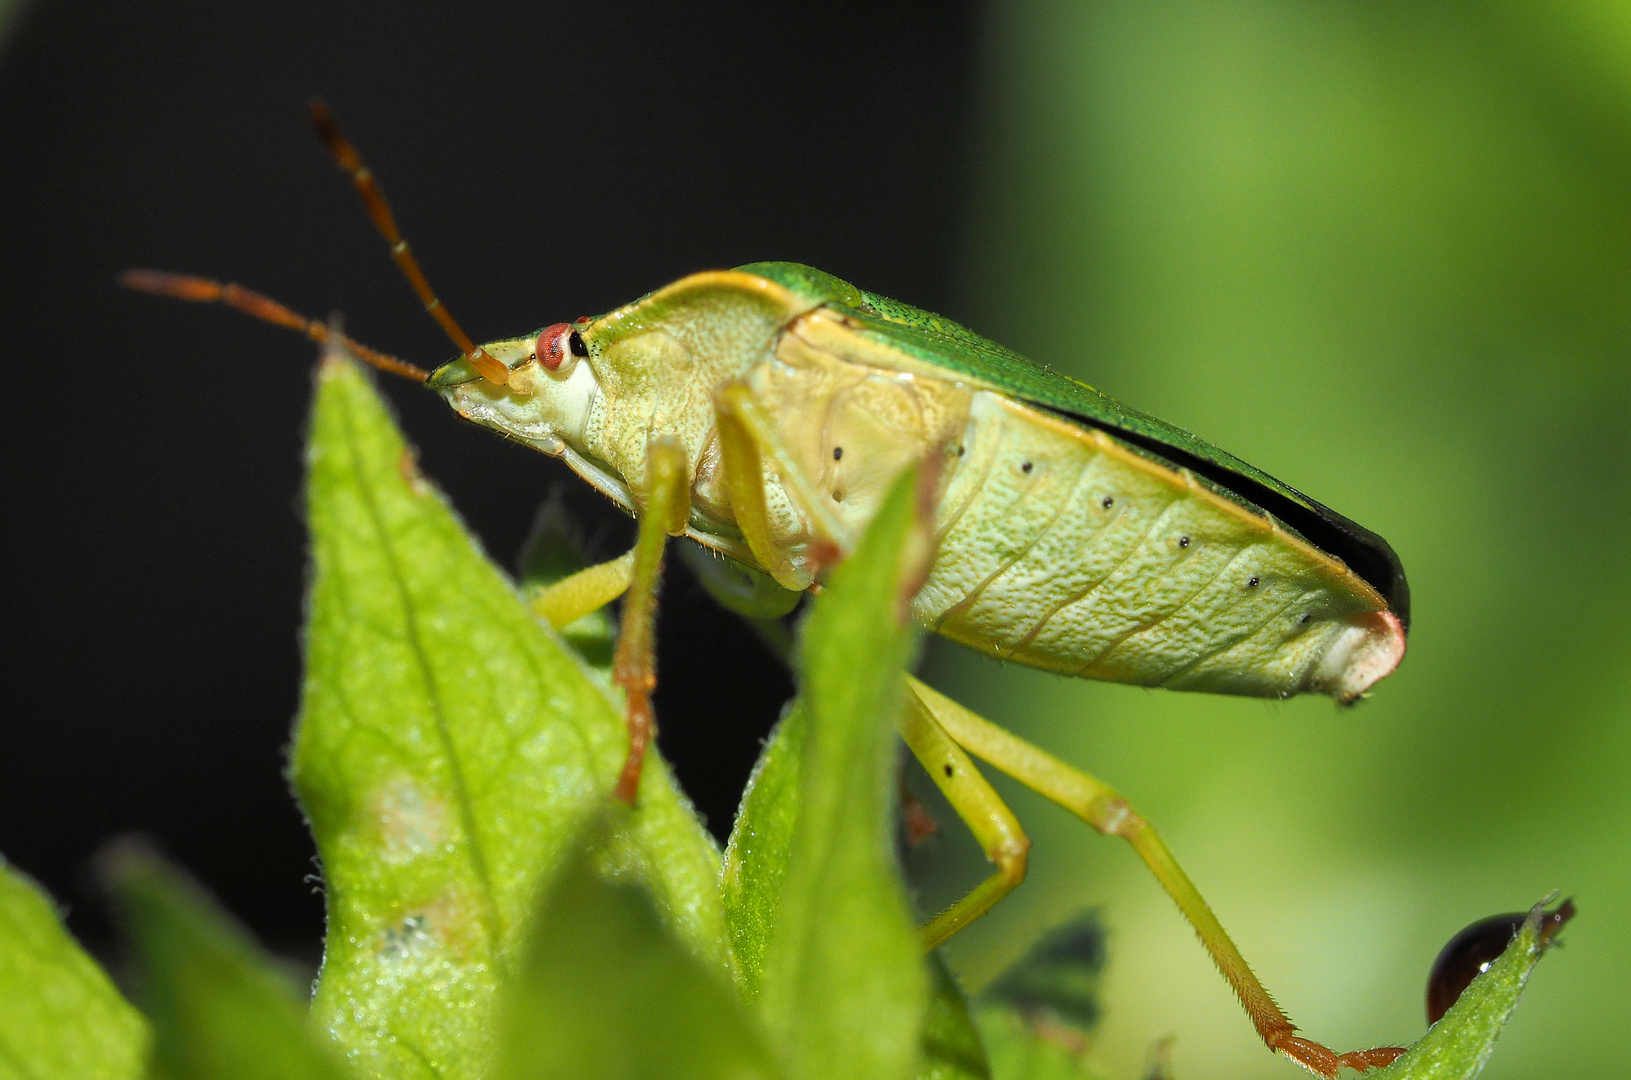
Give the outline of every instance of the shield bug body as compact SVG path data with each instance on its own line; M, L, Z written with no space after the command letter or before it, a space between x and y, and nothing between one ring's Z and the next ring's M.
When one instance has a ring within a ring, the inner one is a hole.
M674 437L692 465L686 535L799 591L815 581L825 546L850 547L899 469L936 454L943 460L935 515L940 550L914 608L923 625L990 655L1053 671L1142 685L1277 697L1313 690L1350 702L1395 668L1404 650L1405 582L1393 551L1372 533L1174 427L1133 412L1090 388L1037 366L957 325L798 264L766 263L690 276L605 316L484 347L508 368L508 383L495 385L462 359L437 370L428 380L461 415L556 456L632 513L646 499L645 448L656 436ZM767 546L760 551L731 499L722 411L750 414L748 439L758 452Z
M776 583L764 603L780 612L851 547L902 468L929 462L938 549L913 611L925 626L988 654L1056 672L1142 685L1274 697L1314 691L1350 703L1398 666L1405 647L1409 592L1398 559L1382 539L1225 452L991 342L956 323L795 263L764 263L688 276L609 313L477 347L434 298L368 171L321 105L313 108L319 134L353 181L411 283L464 355L431 373L349 342L364 361L425 382L464 417L558 458L641 522L633 552L552 586L533 601L540 615L559 627L627 592L615 674L629 696L630 753L617 792L631 802L651 736L653 598L666 535L684 535ZM1296 1034L1154 831L1117 792L911 679L899 731L998 866L992 876L924 928L925 944L936 945L988 909L1023 879L1029 840L968 755L979 757L1133 846L1191 922L1269 1047L1322 1076L1388 1063L1401 1052L1391 1048L1337 1054ZM134 270L127 285L184 299L219 301L324 340L331 331L236 285Z

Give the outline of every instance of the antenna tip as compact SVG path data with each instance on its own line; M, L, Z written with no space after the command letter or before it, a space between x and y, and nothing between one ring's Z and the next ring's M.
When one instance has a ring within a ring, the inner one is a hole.
M141 268L125 270L119 277L119 284L122 288L191 301L210 302L220 298L223 291L220 283L207 279L188 275Z
M342 130L326 102L320 98L313 98L308 104L308 115L318 136L333 159L345 170L354 173L362 167L359 157Z

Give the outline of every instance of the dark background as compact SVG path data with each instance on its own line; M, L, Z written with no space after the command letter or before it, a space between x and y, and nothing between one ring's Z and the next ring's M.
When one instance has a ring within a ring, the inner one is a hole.
M339 310L354 337L427 366L453 354L400 278L349 188L306 126L307 97L326 95L376 171L434 285L477 341L616 306L687 272L763 259L796 259L931 308L950 310L954 235L964 188L975 27L968 5L459 5L119 3L40 0L21 18L0 65L0 252L7 341L5 631L0 730L0 852L70 906L70 925L97 948L106 932L87 860L100 842L129 829L151 833L274 946L314 953L322 905L307 883L312 847L280 773L298 690L305 541L298 495L312 348L297 337L228 312L115 291L118 271L144 265L237 280L318 318ZM673 570L661 625L660 745L717 833L728 826L742 782L790 684L757 643ZM511 564L538 504L559 484L606 556L621 546L630 526L556 463L456 422L438 400L406 384L387 386L424 463L501 564Z

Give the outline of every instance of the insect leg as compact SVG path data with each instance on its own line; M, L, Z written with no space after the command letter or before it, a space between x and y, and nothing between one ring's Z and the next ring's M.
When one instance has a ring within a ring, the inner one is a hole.
M672 436L658 436L648 443L646 454L646 499L640 513L621 628L614 656L613 680L626 691L629 750L615 791L619 798L632 805L635 801L644 758L656 731L650 696L656 685L654 646L656 595L667 536L683 534L689 515L690 472L686 452Z
M755 558L777 583L788 589L802 589L807 583L787 555L772 539L763 485L763 468L757 445L735 410L728 407L722 393L716 400L716 420L724 466L725 486L737 524Z
M907 693L898 727L905 742L997 867L995 872L919 931L925 948L934 948L985 913L1024 879L1030 842L1012 812L915 693Z
M611 602L629 589L634 569L635 551L631 550L618 558L586 568L552 584L538 588L527 601L533 613L559 629Z
M1342 1066L1362 1071L1391 1064L1404 1050L1397 1048L1379 1048L1339 1054L1316 1042L1295 1035L1296 1028L1257 979L1203 898L1147 821L1108 785L1071 767L907 675L908 686L949 735L965 749L1078 816L1100 832L1127 840L1178 906L1246 1010L1257 1031L1269 1048L1327 1080L1335 1078Z
M716 415L725 469L725 482L735 515L753 554L779 584L796 592L808 587L809 579L772 540L763 488L762 458L768 457L786 491L822 538L841 548L845 547L846 532L810 484L792 454L777 433L772 422L746 382L735 380L723 384L715 394Z

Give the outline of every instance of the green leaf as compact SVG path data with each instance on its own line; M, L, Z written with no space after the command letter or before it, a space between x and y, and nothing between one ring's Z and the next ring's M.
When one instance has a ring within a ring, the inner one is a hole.
M724 908L738 989L745 1001L754 1002L762 984L766 956L781 901L781 890L792 848L799 807L799 787L807 730L802 702L794 702L772 732L746 786L724 856L721 884Z
M66 932L49 897L33 882L0 859L0 1080L124 1080L142 1075L151 1036L139 1012L122 997L101 968Z
M1009 1006L988 1003L976 1006L975 1017L989 1059L991 1080L1099 1080L1100 1074L1088 1066L1080 1050L1041 1033L1025 1016Z
M702 965L665 930L645 888L607 883L596 876L587 857L569 861L541 907L524 960L507 993L500 1077L516 1080L750 1080L775 1076L772 1058L726 979L714 965Z
M992 982L980 995L975 1008L976 1022L989 1055L993 1080L1090 1080L1098 1075L1085 1064L1084 1054L1100 1013L1099 988L1105 961L1104 929L1097 917L1088 913L1054 928Z
M928 966L932 981L922 1038L922 1056L915 1080L993 1080L982 1039L972 1020L966 999L944 962L938 950L929 956Z
M1084 1044L1100 1017L1100 986L1106 955L1104 930L1096 915L1086 913L1051 930L988 986L981 995L982 1002L1002 1005L1055 1032Z
M510 967L539 885L560 862L583 822L607 803L628 744L620 706L570 649L537 624L423 476L367 378L351 362L330 356L321 364L311 433L308 509L313 549L306 677L290 772L323 858L330 933L313 1011L369 1074L397 1077L477 1078L490 1072L496 986ZM718 852L655 754L646 767L638 812L622 816L604 871L646 884L665 923L699 960L725 969L724 922L717 890Z
M918 1056L927 985L921 951L892 853L892 790L895 738L892 722L900 706L902 671L913 650L914 636L904 621L903 585L921 565L927 541L914 516L913 473L899 480L856 550L833 575L826 593L812 606L801 645L803 701L808 724L797 821L767 955L759 1003L788 1073L797 1078L904 1078L912 1074Z
M773 730L749 780L725 854L722 888L739 993L750 1002L758 995L765 956L775 921L798 813L799 778L804 755L806 724L802 703L795 703ZM919 1080L990 1080L984 1052L963 995L936 952L928 960L933 983L923 1026Z
M155 1072L171 1080L336 1080L347 1076L326 1040L308 1024L306 1002L289 976L193 882L138 846L115 848L103 861L103 871L116 898L139 979L140 999L154 1029Z
M1500 1032L1516 1006L1532 970L1548 944L1541 930L1545 905L1537 903L1504 953L1470 983L1453 1006L1400 1058L1385 1069L1369 1074L1369 1080L1470 1080L1483 1070Z

